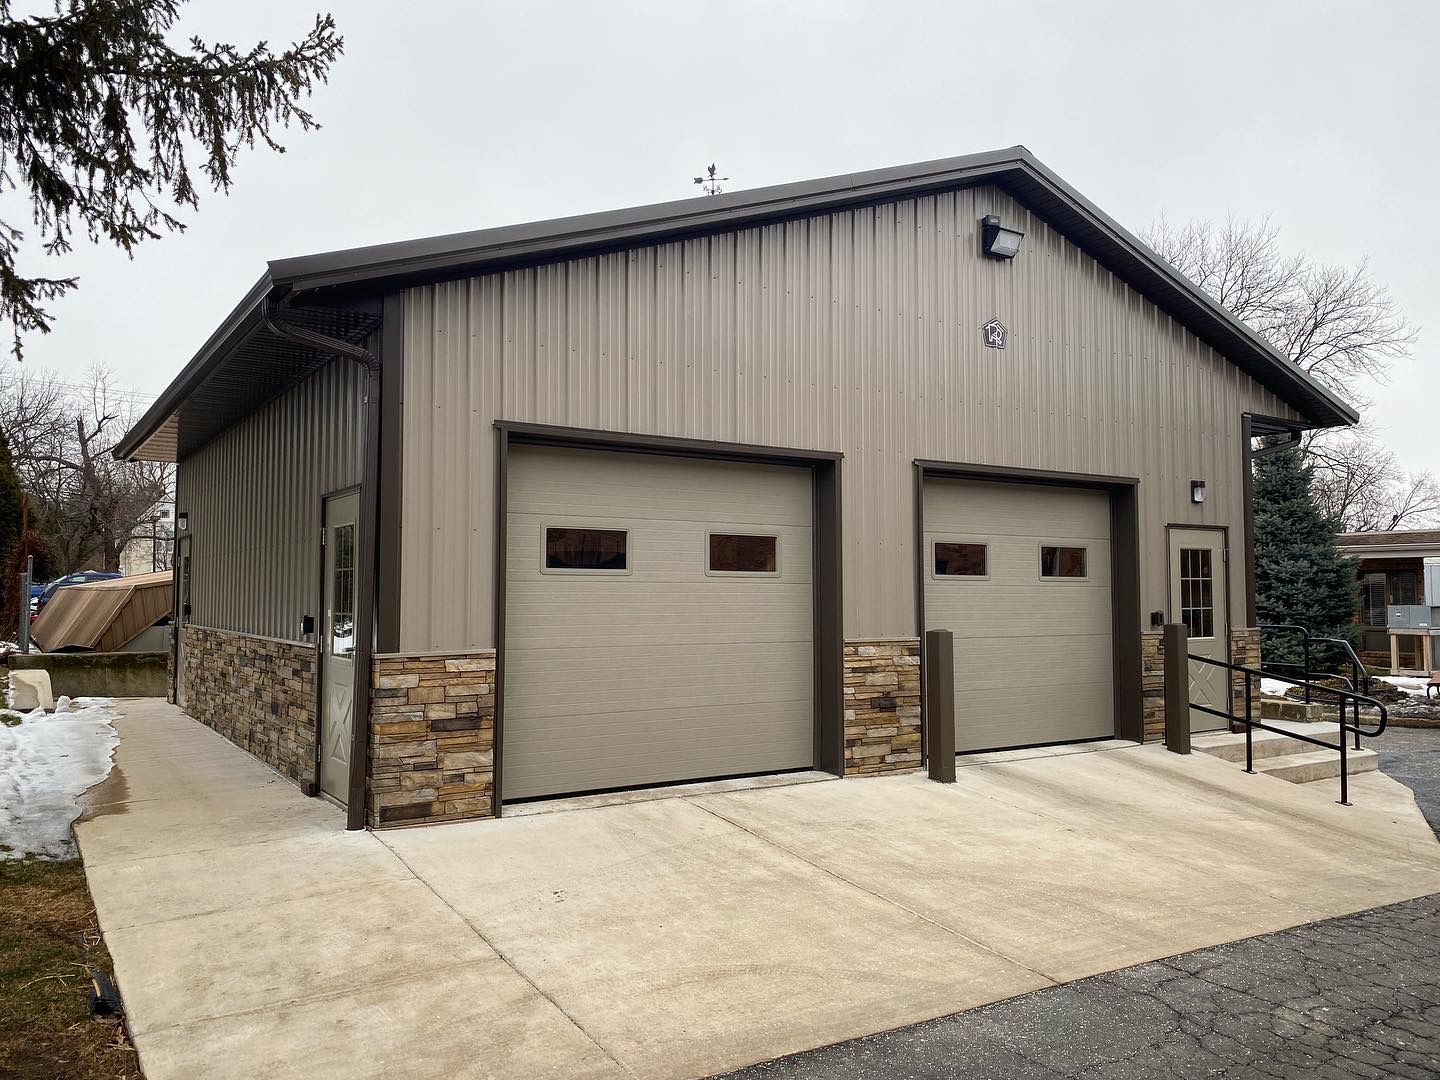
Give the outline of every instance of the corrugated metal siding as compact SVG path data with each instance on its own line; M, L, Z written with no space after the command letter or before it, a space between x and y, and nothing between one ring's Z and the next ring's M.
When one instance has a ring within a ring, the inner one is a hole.
M494 418L844 452L845 637L912 636L915 632L912 461L918 458L1141 477L1143 609L1165 606L1165 523L1230 525L1233 549L1241 547L1240 416L1244 410L1291 418L1297 414L996 188L979 188L409 290L405 298L406 385L401 639L405 651L491 646ZM979 255L978 220L993 212L1026 231L1023 253L1008 265ZM979 326L994 314L1011 332L1004 351L983 348ZM1237 557L1230 566L1236 625L1243 624L1243 570ZM1210 500L1201 508L1189 503L1190 479L1207 480Z
M295 639L302 614L318 614L318 561L322 495L359 483L362 473L363 376L358 364L336 360L178 464L177 511L188 513L192 550L192 623L271 637Z

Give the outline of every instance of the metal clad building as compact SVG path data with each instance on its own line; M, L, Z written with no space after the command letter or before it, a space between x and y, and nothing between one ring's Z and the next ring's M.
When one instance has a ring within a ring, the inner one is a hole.
M960 751L1110 737L1154 738L1161 713L1159 624L1184 623L1191 652L1221 660L1253 653L1248 464L1254 436L1353 423L1356 415L1019 147L992 153L674 203L275 262L120 446L121 455L178 460L175 694L186 709L316 793L346 805L351 828L493 816L514 800L799 768L861 776L914 769L925 760L925 718L952 726ZM923 699L919 638L932 628L956 635L948 701ZM1075 700L1065 715L1010 703L1021 685ZM1213 708L1232 694L1224 676L1189 688Z

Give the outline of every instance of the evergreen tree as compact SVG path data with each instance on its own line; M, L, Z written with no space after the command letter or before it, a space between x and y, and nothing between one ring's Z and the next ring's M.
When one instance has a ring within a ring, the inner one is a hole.
M1345 637L1353 627L1358 597L1355 561L1339 553L1336 543L1340 523L1322 513L1312 493L1310 467L1305 464L1299 451L1292 449L1271 454L1256 461L1254 483L1254 505L1257 621L1263 624L1292 624L1306 627L1316 636ZM1298 635L1274 633L1265 637L1266 660L1299 662ZM1316 657L1319 667L1333 670L1333 657Z
M300 103L325 76L344 46L330 15L317 16L307 36L276 53L265 41L246 48L192 38L179 49L169 40L184 0L56 0L52 14L12 15L12 0L0 0L0 192L13 191L26 202L44 252L54 255L69 251L76 230L93 242L110 241L129 254L141 242L185 226L178 213L197 205L200 186L227 192L238 153L258 143L282 152L275 129L294 124L303 130L318 126ZM22 333L49 330L51 316L43 305L75 287L75 278L25 275L17 265L24 236L13 220L0 220L0 322L11 323L17 358Z

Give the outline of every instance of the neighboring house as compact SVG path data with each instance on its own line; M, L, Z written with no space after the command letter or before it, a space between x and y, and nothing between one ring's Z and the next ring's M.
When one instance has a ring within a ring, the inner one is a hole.
M1400 530L1342 534L1336 543L1342 552L1359 559L1360 600L1356 620L1362 636L1361 654L1397 673L1428 674L1440 667L1440 530Z
M173 507L166 505L155 508L151 516L140 524L138 532L121 549L119 563L121 574L131 576L169 570L173 544Z
M182 707L311 789L346 804L351 827L492 816L516 799L806 768L853 775L910 770L922 762L920 636L923 627L953 630L956 744L964 751L1162 732L1161 622L1184 621L1196 653L1256 662L1247 458L1251 437L1353 423L1356 415L1021 148L666 204L275 262L117 449L125 457L177 461L178 636L174 688ZM1231 689L1223 669L1196 669L1195 698L1222 707Z

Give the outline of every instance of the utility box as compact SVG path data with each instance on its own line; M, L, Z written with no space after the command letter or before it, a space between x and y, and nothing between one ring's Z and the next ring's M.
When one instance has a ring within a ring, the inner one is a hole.
M1389 629L1428 630L1433 626L1432 608L1422 605L1392 605L1387 608L1387 625Z

